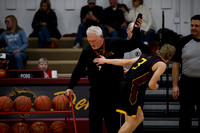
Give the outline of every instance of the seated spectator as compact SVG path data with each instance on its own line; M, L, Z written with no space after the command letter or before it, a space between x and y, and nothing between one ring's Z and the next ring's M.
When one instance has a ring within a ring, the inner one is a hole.
M100 6L96 5L96 0L88 0L88 5L82 7L80 15L81 21L81 23L80 23L78 28L77 35L76 39L74 43L74 47L72 48L80 48L82 45L82 37L85 36L86 36L86 32L87 28L93 25L94 26L98 26L102 29L104 38L105 36L104 27L102 23L103 13L103 8Z
M6 53L0 53L0 69L2 69L6 71L8 70L8 66L9 60L6 55Z
M155 29L154 22L152 16L152 15L149 9L143 5L143 0L132 0L133 8L134 9L131 9L128 13L125 9L121 8L121 9L124 13L125 17L125 19L127 22L131 22L131 21L135 22L136 19L138 14L140 13L143 14L143 20L141 28L141 39L142 43L147 44L148 44L148 43L151 39L151 38L155 33Z
M46 43L47 46L51 45L51 42L50 37L54 37L55 38L60 39L61 35L58 29L57 28L58 23L57 22L57 17L55 13L51 8L51 4L49 0L41 0L40 7L40 8L36 13L34 16L32 23L33 32L31 33L29 37L38 37L38 40L39 48L43 48Z
M27 55L25 51L25 50L28 46L28 42L27 37L23 29L20 27L18 25L16 17L12 15L10 15L5 18L6 29L5 32L3 32L0 36L0 42L6 41L5 42L7 45L7 49L6 54L10 62L9 63L9 69L24 69L24 66L27 60Z
M127 25L122 10L119 9L123 7L128 13L128 9L126 5L125 4L121 4L117 3L117 0L109 0L110 4L110 6L105 9L104 10L104 25L107 35L111 37L121 37L125 39L127 38L127 32L126 34Z
M48 60L45 58L40 58L38 61L38 69L43 71L44 73L44 78L52 78L52 69L51 71L48 67Z
M136 49L129 52L127 52L124 54L124 58L127 59L135 58L141 56L142 53L151 54L156 54L156 51L160 49L160 45L159 38L155 35L154 34L149 43L149 45L145 45L145 44L140 45L140 47ZM127 30L127 40L130 40L131 36L132 38L132 33L134 22L130 22L132 23L129 23ZM131 66L129 65L128 66L124 66L129 69Z

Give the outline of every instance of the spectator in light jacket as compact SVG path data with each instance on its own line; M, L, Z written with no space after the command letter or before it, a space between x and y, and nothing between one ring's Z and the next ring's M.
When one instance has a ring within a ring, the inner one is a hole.
M143 5L143 0L132 0L133 8L134 9L131 9L128 13L125 9L121 8L121 9L124 13L125 19L127 22L131 22L131 21L135 22L136 19L138 14L140 13L143 14L143 20L141 28L141 40L144 44L148 44L148 43L151 39L152 37L155 33L155 28L154 23L151 12L150 11L147 7Z

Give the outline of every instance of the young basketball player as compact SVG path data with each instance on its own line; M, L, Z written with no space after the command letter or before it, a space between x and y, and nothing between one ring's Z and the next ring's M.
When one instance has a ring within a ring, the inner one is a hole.
M142 111L141 107L142 103L143 105L146 88L148 85L151 90L157 90L159 86L156 82L160 79L159 78L164 72L166 68L166 64L173 56L175 52L175 47L168 44L166 44L161 47L161 49L157 51L157 54L143 54L139 57L130 59L106 59L106 58L102 56L99 58L95 58L94 61L98 65L106 64L110 64L120 66L133 65L125 75L125 78L122 80L121 85L121 93L122 97L119 106L120 107L116 109L116 111L125 115L125 122L120 129L118 133L132 133L136 128L144 119L143 111Z

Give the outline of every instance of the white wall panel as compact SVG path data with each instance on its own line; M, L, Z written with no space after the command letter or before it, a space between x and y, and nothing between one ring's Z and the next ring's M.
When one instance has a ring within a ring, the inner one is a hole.
M165 27L171 29L178 32L177 27L180 27L180 33L184 35L190 33L190 18L192 14L199 14L200 10L199 6L200 4L200 0L178 0L181 2L180 7L180 22L175 24L175 16L176 17L178 17L177 12L178 14L178 10L176 6L177 4L177 0L144 0L144 4L151 9L152 15L156 24L156 28L157 30L161 28L162 24L162 10L166 11L165 12ZM4 22L5 16L12 14L16 16L18 20L19 25L24 29L27 35L28 36L32 31L31 24L35 13L38 9L39 8L40 0L0 0L0 28L5 28L5 24ZM62 34L77 32L77 29L80 22L80 13L81 7L87 4L87 0L51 0L52 7L54 10L57 16L58 20L58 28ZM109 0L97 0L97 5L99 5L105 8L109 6ZM132 0L120 0L118 1L127 4L128 8L132 8ZM191 6L190 1L193 1Z
M56 8L56 4L56 0L50 0L51 2L51 8L54 9ZM57 1L58 2L60 1L57 0Z
M75 0L65 0L65 9L68 10L74 10L75 8Z
M6 2L6 9L11 10L13 10L17 8L16 5L16 0L5 0Z
M172 7L172 0L162 0L161 3L161 7L164 9L171 9Z
M35 9L36 9L36 0L26 0L26 9L30 10Z

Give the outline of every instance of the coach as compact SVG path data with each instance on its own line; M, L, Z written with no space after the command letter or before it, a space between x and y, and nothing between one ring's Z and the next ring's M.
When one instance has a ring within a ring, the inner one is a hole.
M77 83L80 79L82 74L87 67L88 73L88 78L90 82L91 86L90 90L89 107L89 129L90 133L102 133L102 126L104 118L105 123L108 133L117 133L120 127L120 123L119 114L115 112L117 100L120 100L119 89L119 83L123 77L123 68L119 66L110 65L106 64L101 66L97 66L93 61L93 60L101 55L105 56L105 57L110 59L117 58L123 58L124 52L130 51L139 47L140 43L140 31L139 31L141 24L141 19L139 19L138 26L136 23L133 32L133 36L130 40L126 40L119 38L103 38L102 31L98 26L92 26L87 29L87 39L90 45L83 49L82 53L76 66L72 74L70 82L67 91L66 89L66 94L73 93L73 89Z

